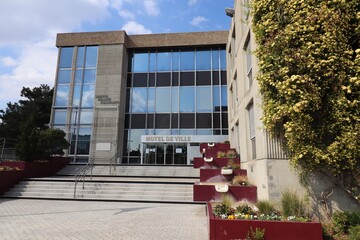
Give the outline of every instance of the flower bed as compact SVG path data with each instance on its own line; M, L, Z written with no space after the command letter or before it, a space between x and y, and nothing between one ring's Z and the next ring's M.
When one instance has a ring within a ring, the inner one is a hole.
M208 202L207 207L209 222L209 240L216 240L245 239L249 232L250 228L254 230L258 229L265 230L265 240L322 240L322 231L321 224L317 222L299 222L283 221L259 220L227 219L215 218L213 211L212 204Z

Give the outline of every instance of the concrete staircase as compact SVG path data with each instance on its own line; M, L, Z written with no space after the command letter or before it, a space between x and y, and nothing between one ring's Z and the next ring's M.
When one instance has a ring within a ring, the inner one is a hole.
M22 181L1 197L8 198L52 199L65 200L122 201L141 202L191 203L193 203L193 185L199 178L199 170L191 168L193 166L154 166L136 165L132 166L126 165L116 166L109 175L109 165L95 165L93 169L93 177L87 176L85 182L85 188L82 190L82 182L77 183L76 198L74 198L74 184L75 174L84 166L72 164L67 166L59 172L56 176L44 178L29 178Z

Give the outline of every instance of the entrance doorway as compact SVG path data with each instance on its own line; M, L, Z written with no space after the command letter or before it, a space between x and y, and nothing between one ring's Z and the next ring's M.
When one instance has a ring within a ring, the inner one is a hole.
M170 165L174 165L187 164L187 143L144 143L144 164Z

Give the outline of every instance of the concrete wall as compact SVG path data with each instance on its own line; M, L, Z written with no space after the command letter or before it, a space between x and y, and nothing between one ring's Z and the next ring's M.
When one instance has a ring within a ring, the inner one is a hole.
M125 115L126 80L128 56L127 50L122 43L117 45L100 45L99 50L97 76L96 84L95 97L94 120L93 135L90 150L91 148L91 157L94 157L96 163L109 163L110 158L114 156L122 148L124 119Z

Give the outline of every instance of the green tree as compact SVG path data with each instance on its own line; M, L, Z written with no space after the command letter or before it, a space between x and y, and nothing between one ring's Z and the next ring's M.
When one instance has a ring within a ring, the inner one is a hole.
M67 148L69 145L65 138L65 134L63 131L56 129L48 129L47 125L50 120L53 93L53 89L46 85L40 85L40 87L28 88L23 86L21 97L25 98L16 103L8 103L6 111L0 110L0 118L2 121L0 124L0 136L6 138L17 139L16 148L16 153L19 158L26 161L31 161L39 159L46 159L52 154L63 154L63 149Z
M252 4L253 28L258 48L255 53L259 60L259 73L257 77L263 98L263 123L272 135L285 137L285 143L291 152L291 163L304 173L315 171L321 172L339 183L354 196L359 196L360 154L360 53L359 45L360 33L360 6L358 0L276 0L254 0Z

